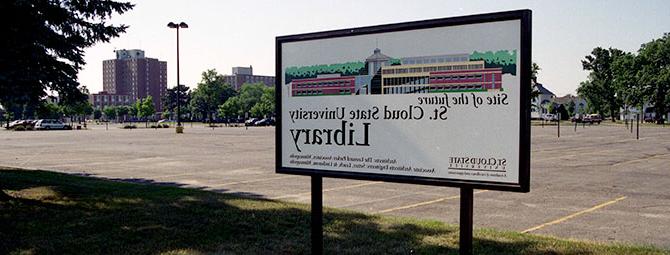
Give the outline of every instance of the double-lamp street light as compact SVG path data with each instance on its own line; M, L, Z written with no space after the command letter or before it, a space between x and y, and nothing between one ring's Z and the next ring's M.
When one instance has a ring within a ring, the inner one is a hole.
M188 28L188 25L184 22L177 23L171 22L166 25L170 28L172 28L176 29L177 33L177 87L176 91L177 99L176 97L177 105L177 124L176 131L177 133L181 133L183 132L183 128L181 124L180 117L180 89L181 91L180 85L180 81L179 56L179 29L182 28Z

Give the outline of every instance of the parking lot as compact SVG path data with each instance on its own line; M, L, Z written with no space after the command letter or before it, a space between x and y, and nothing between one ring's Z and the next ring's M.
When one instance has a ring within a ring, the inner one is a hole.
M670 248L670 128L652 127L641 127L639 140L622 126L607 125L578 127L576 133L573 126L566 125L561 128L561 137L557 138L556 126L534 126L532 130L531 193L515 193L475 190L475 227L484 227L557 236L567 238L647 244ZM309 177L274 174L274 127L235 127L211 129L201 125L191 126L187 124L183 135L176 135L173 129L142 129L126 130L113 126L89 125L89 130L58 131L0 131L0 166L50 170L141 182L186 186L242 195L308 203L310 198ZM324 183L324 204L328 206L366 212L441 220L453 224L458 224L459 191L455 188L325 178Z

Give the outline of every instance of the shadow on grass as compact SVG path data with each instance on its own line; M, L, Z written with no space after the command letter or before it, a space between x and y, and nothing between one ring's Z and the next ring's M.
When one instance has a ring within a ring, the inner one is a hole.
M0 170L0 186L16 199L9 202L0 202L0 254L14 253L57 254L193 254L205 253L246 254L310 254L309 234L310 212L306 205L180 188L119 182L43 171ZM324 218L326 252L330 254L457 254L458 232L456 228L434 221L421 221L364 214L327 208ZM475 239L475 253L480 254L552 254L552 250L539 248L535 240L522 238L501 239L484 237ZM589 254L583 250L577 250L577 254Z

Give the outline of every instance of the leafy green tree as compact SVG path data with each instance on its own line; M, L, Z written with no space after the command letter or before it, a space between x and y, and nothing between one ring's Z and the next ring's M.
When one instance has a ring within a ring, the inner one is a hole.
M601 103L601 113L607 112L611 118L612 121L614 122L621 104L621 98L617 97L617 90L614 81L612 68L613 60L614 59L624 54L621 50L615 49L604 49L600 47L596 47L582 62L583 69L590 71L590 83L588 84L591 88L582 89L580 93L581 83L578 89L578 93L586 98L590 101L597 101Z
M576 106L574 101L570 101L567 105L566 109L568 116L574 116L576 112L575 113Z
M213 121L213 114L217 112L219 106L226 102L231 97L235 96L236 94L235 90L227 84L226 85L223 77L217 73L215 69L211 69L202 73L202 79L200 83L198 83L197 88L192 92L190 106L193 112L197 112L207 117L209 121Z
M629 107L634 106L641 110L644 102L642 91L642 86L640 86L638 75L640 69L639 65L639 61L635 55L631 53L625 52L623 54L614 57L612 65L613 80L614 86L616 89L617 97L619 97L627 115Z
M655 117L657 124L664 124L664 117L670 108L670 33L666 33L663 37L653 40L649 43L643 44L638 53L641 69L639 74L640 82L643 86L642 90L646 97L654 106L656 113Z
M138 117L141 118L145 119L145 124L147 128L148 126L148 122L150 118L151 117L156 113L153 102L153 100L152 96L147 96L146 98L138 100L135 105Z
M251 115L258 117L265 117L269 116L273 114L275 110L275 102L274 93L275 91L273 87L265 87L259 101L250 109Z
M239 95L239 99L241 103L242 112L244 113L248 112L251 113L251 109L260 101L262 96L263 96L264 92L268 87L261 83L254 83L252 84L243 84L240 90ZM258 118L260 116L254 115Z
M125 105L119 105L121 106L117 106L116 110L117 114L117 118L119 118L123 117L123 121L125 121L128 116L131 112L133 108L133 107ZM133 115L134 117L134 114Z
M539 72L541 69L537 63L533 62L531 68L531 88L530 97L531 101L532 101L538 98L540 94L540 92L537 88L537 76ZM535 108L535 105L530 106Z
M177 87L172 88L168 88L165 94L161 99L161 102L165 110L171 113L176 113L177 103L177 96L179 96L181 114L182 116L186 112L190 102L191 93L189 92L190 88L182 84ZM171 114L163 117L168 119L171 115Z
M126 31L127 25L110 25L109 20L113 14L121 14L133 8L133 4L108 0L93 0L85 1L63 0L41 1L5 0L0 2L0 17L11 17L11 23L0 28L1 35L0 46L3 52L0 56L0 103L7 109L17 109L17 105L26 110L31 111L38 106L40 99L46 96L46 91L55 91L59 96L60 101L67 105L86 101L86 95L78 89L80 85L77 79L77 75L84 65L84 50L98 42L106 42Z
M552 114L556 113L556 105L553 103L548 103L546 108L548 112L548 113L552 113Z
M42 101L40 105L38 106L37 110L37 114L38 118L43 119L59 119L62 115L63 114L62 110L60 106L54 103L53 103Z
M589 79L589 80L581 82L577 90L578 95L583 98L588 102L587 107L587 113L597 113L602 115L604 107L603 99L600 92L601 88L597 86Z
M80 122L87 116L93 114L93 108L91 104L87 101L81 101L77 102L72 102L64 104L60 104L63 110L63 114L70 117L71 121L73 121L76 119Z
M138 117L138 112L136 106L137 100L132 106L128 106L128 115L131 117Z
M241 102L238 95L230 98L223 104L219 106L218 111L218 115L226 117L239 117L243 115L244 114L242 111Z
M100 120L102 116L103 113L102 112L99 108L95 108L93 114L93 119L96 120Z
M105 106L102 111L104 114L106 120L108 121L116 119L118 115L118 107L114 106Z

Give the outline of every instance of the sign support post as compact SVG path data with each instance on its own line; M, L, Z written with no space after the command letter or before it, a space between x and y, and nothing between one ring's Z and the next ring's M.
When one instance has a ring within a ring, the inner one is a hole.
M557 137L560 138L560 119L561 121L560 117L561 119L560 113L558 113L557 128Z
M637 128L636 135L636 139L639 140L639 133L640 119L640 115L638 114L636 115L637 123Z
M460 188L461 197L460 195L460 212L459 245L459 255L469 255L473 254L473 188Z
M311 178L311 242L312 246L311 251L312 254L323 254L323 205L322 194L322 177L318 175L312 175Z

